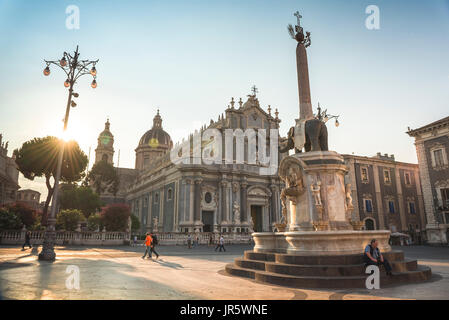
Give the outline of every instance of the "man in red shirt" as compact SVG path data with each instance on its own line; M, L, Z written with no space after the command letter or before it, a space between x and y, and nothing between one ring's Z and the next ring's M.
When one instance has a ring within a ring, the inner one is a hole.
M151 259L151 247L152 239L151 235L147 232L146 234L145 245L146 248L144 256L142 256L142 259L144 259L148 252L148 258Z

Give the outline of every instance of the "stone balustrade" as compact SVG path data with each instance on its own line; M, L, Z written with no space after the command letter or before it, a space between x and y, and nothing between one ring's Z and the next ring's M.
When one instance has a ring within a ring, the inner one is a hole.
M87 245L94 246L98 245L102 246L125 245L129 243L130 235L126 232L117 232L69 231L56 231L56 245ZM159 245L187 245L188 234L184 233L166 232L157 233ZM0 244L15 245L21 245L24 243L26 230L8 230L6 231L0 231ZM252 240L251 233L222 233L226 244L250 244ZM40 245L43 243L45 231L31 231L31 245ZM211 233L191 233L192 244L197 236L201 245L209 244ZM219 238L219 234L212 233L213 244L216 244ZM143 240L139 240L139 244L143 244Z

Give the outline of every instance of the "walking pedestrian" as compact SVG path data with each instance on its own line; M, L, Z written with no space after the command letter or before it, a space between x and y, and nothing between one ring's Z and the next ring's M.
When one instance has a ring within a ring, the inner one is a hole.
M187 240L187 244L189 249L193 248L192 247L192 241L191 236L189 233Z
M27 231L25 235L25 242L22 247L22 251L26 250L25 249L26 244L31 249L32 247L30 243L31 237L31 232L29 231Z
M142 259L146 259L145 258L148 252L148 258L151 259L152 257L151 248L151 244L152 240L151 236L149 232L146 233L145 245L146 249L144 255L143 254Z
M152 254L153 252L156 256L156 260L157 259L159 258L159 254L156 252L155 247L158 243L158 241L157 236L153 233L151 233L152 243L151 241L150 249Z
M135 235L133 239L133 243L134 245L132 246L137 246L137 236Z
M219 252L223 251L222 250L226 251L224 247L224 238L221 234L219 240L215 249L216 252L219 247Z

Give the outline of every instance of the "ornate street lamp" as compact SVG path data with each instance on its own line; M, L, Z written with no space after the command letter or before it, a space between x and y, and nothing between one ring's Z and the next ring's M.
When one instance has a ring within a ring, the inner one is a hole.
M327 113L327 109L323 111L320 110L322 110L319 103L318 104L318 112L316 116L314 117L317 119L325 122L325 123L331 119L335 118L335 126L338 127L339 127L340 124L338 120L339 116L331 115Z
M78 45L73 56L65 51L63 57L58 61L50 61L44 60L46 64L44 71L44 75L47 76L50 74L50 65L55 65L59 67L65 72L67 79L64 83L69 92L64 122L64 126L63 131L65 132L67 129L70 107L75 107L76 103L72 101L72 97L79 97L78 93L73 92L73 87L77 80L82 76L88 74L93 76L92 88L96 88L96 72L95 65L100 60L79 60ZM54 250L55 236L55 228L57 204L58 199L59 183L63 159L64 148L64 144L62 144L59 151L58 158L56 175L54 178L54 189L52 199L52 203L50 215L47 221L42 250L39 255L39 260L43 260L54 261L56 257ZM95 81L95 86L93 85Z

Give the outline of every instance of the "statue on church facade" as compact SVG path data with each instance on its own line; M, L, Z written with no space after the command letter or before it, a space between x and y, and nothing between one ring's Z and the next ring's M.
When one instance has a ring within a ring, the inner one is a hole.
M240 207L236 201L235 200L233 204L234 220L235 224L240 224Z

